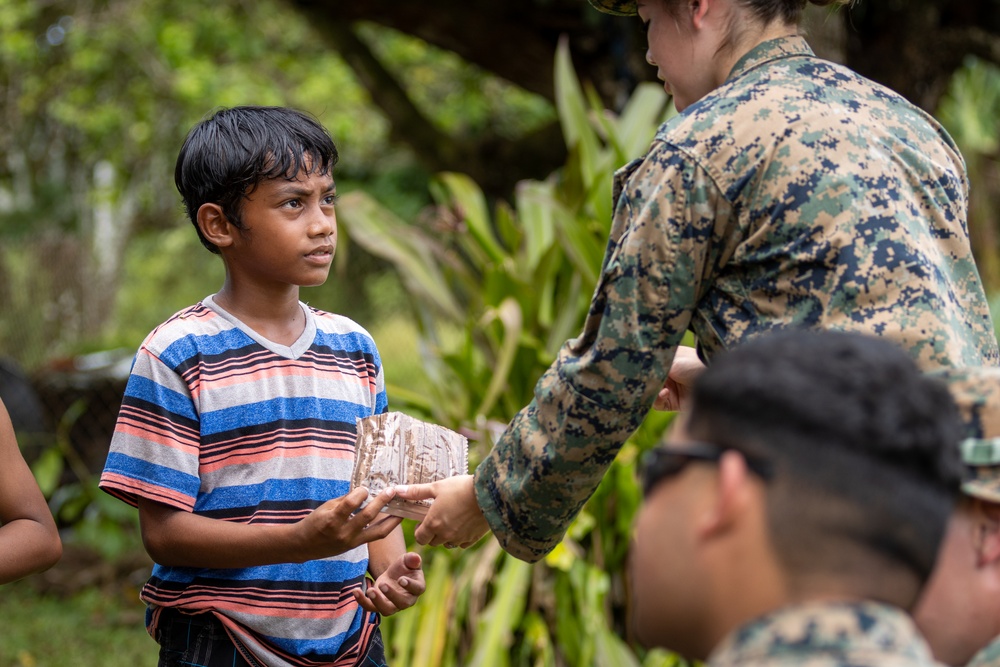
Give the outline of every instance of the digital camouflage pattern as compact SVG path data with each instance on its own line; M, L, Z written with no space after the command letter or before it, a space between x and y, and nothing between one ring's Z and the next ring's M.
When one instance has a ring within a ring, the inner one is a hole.
M1000 367L978 367L977 368L945 369L932 374L942 377L956 401L964 423L966 440L962 444L962 458L968 470L963 485L963 492L967 495L1000 504Z
M976 655L970 663L966 667L1000 667L1000 636Z
M966 229L967 181L959 150L935 120L897 95L845 68L815 57L803 37L786 37L760 44L738 61L726 83L661 126L646 156L621 168L615 175L615 212L600 279L581 336L566 343L536 386L534 399L514 419L475 473L478 503L504 549L523 560L536 560L553 548L600 481L622 444L644 419L665 379L676 349L688 328L693 331L704 359L779 327L810 327L860 331L887 337L907 349L924 369L997 364L997 342Z
M931 667L937 664L909 616L897 608L874 602L854 603L814 603L788 607L752 622L733 632L717 646L707 661L706 667Z

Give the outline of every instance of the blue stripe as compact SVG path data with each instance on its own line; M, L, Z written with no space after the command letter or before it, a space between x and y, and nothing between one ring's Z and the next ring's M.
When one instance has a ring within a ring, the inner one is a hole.
M198 579L212 579L236 582L245 581L262 581L273 582L276 588L280 587L280 582L319 582L324 583L357 581L364 577L368 567L368 560L363 558L358 563L339 560L315 560L300 564L290 563L243 568L218 569L186 567L168 567L157 564L153 566L152 577L162 581L188 583Z
M372 356L374 361L378 361L377 349L372 339L360 332L342 333L335 333L318 330L313 344L323 346L338 351L351 352L359 352Z
M241 405L201 414L202 435L207 436L248 427L284 421L315 419L319 414L324 419L354 425L357 418L372 415L371 407L346 401L308 397L280 397L274 399Z
M230 354L235 350L239 350L255 343L248 335L236 328L231 328L209 335L199 335L191 334L178 339L169 345L158 357L172 369L175 369L188 360L198 355L211 356Z
M159 406L172 413L190 420L197 421L198 417L196 413L190 396L177 392L140 375L133 375L129 378L125 392L126 396L137 398Z
M194 511L202 512L239 507L255 507L263 501L283 501L305 503L311 500L323 502L334 498L338 498L348 493L350 489L350 480L321 479L313 478L300 478L296 479L270 479L258 484L222 487L200 495Z
M169 489L188 496L194 499L197 495L200 484L198 477L167 467L155 464L142 459L115 452L110 452L105 465L105 473L119 474L128 478L158 487Z

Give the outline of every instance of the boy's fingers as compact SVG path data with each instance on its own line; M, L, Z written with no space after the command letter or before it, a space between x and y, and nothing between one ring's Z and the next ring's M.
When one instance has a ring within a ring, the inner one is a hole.
M383 518L373 522L366 524L361 533L361 542L365 543L381 539L389 535L395 528L401 524L402 520L400 517L390 516L388 515Z
M425 582L421 579L413 577L402 577L397 581L400 587L415 598L420 595L425 591Z
M365 610L372 613L379 613L379 611L371 600L358 590L356 589L351 592L357 603Z
M420 555L414 552L408 552L403 555L403 563L406 568L413 570L420 569L422 562Z
M394 495L392 488L381 491L378 495L374 496L368 504L363 508L359 510L357 509L367 497L367 491L365 488L365 494L357 504L352 511L356 511L351 520L364 525L372 523L380 513L383 508L387 505ZM344 498L350 498L350 494Z

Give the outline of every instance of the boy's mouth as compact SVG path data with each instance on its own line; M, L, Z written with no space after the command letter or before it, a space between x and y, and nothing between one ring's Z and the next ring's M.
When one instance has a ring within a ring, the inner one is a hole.
M331 255L333 254L333 246L323 246L314 250L307 254L307 256L314 256L321 257Z

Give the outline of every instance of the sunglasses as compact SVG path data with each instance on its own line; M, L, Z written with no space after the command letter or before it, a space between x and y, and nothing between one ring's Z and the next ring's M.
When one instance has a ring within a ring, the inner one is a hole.
M718 462L726 451L737 451L747 463L747 468L767 482L774 474L772 463L762 458L749 455L735 448L706 442L686 442L682 444L672 444L668 447L661 446L646 452L643 457L640 469L640 474L644 496L648 497L652 490L661 482L680 473L692 461Z

